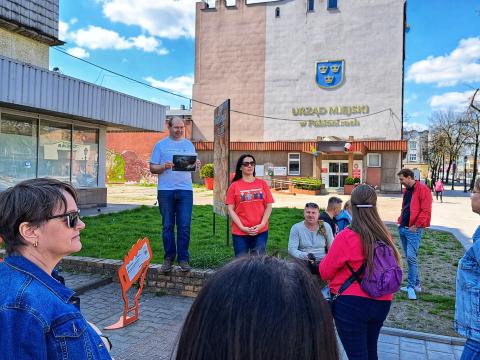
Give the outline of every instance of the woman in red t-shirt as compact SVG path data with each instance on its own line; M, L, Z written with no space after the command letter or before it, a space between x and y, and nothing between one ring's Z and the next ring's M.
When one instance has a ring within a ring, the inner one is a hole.
M268 220L272 210L273 197L266 182L260 179L255 178L255 160L253 156L248 154L242 154L238 160L236 166L235 175L230 186L227 191L226 202L229 214L232 219L232 235L235 255L236 257L248 254L265 254L266 244L268 237Z
M368 185L360 185L352 191L351 200L352 220L351 225L338 234L332 244L326 256L319 265L319 270L322 280L328 281L331 294L337 294L340 288L352 274L346 263L350 265L357 272L364 262L371 269L373 265L374 253L376 242L380 241L391 247L397 263L401 264L401 257L393 241L390 233L380 218L376 206L377 198L375 190ZM358 282L354 281L336 300L332 309L338 334L349 359L377 359L377 343L381 327L388 314L394 294L388 294L378 298L371 297L363 290Z

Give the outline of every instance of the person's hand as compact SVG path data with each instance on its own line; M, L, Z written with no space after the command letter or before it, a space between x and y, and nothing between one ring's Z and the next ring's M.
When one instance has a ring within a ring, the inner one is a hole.
M200 159L197 159L195 165L196 163L196 171L200 171L199 170L201 167L201 163Z
M416 225L411 225L413 226L409 227L409 230L412 232L416 232L418 228L417 229Z
M168 161L164 163L163 166L165 170L170 169L171 169L175 166L174 165L172 162Z

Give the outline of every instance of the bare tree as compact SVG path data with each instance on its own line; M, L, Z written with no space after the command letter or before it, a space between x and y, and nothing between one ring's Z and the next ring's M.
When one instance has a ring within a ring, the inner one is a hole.
M469 108L466 118L470 141L474 144L474 157L472 178L470 184L470 191L473 190L477 174L477 163L480 138L480 109L477 103L476 97L479 90L478 88L472 97Z
M442 140L445 147L445 154L448 161L448 166L446 176L447 184L448 181L450 170L452 170L452 191L454 185L455 167L452 166L460 154L460 152L467 138L468 131L466 126L463 122L460 115L451 111L439 111L434 113L433 113L430 119L431 127L436 132L438 132L439 136Z

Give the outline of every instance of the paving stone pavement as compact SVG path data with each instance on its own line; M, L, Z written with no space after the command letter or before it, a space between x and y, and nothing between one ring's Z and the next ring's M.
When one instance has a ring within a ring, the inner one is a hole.
M180 329L193 301L191 298L172 296L160 296L150 293L143 293L140 302L139 320L131 325L123 329L103 332L110 337L113 344L112 355L117 360L130 360L170 359L177 340ZM459 360L464 347L412 338L381 334L378 343L379 360ZM86 319L94 323L101 329L116 322L120 317L123 307L123 303L119 283L114 283L88 291L81 296L81 309ZM348 360L342 348L342 360ZM129 299L133 298L134 290L132 289Z
M109 277L99 274L89 273L67 272L60 269L59 274L64 278L66 286L76 291L87 286L96 284L103 281L105 279Z

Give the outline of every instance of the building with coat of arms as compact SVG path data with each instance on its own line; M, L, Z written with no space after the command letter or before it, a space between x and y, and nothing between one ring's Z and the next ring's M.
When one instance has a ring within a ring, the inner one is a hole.
M241 152L255 155L260 172L275 168L278 176L305 176L321 178L328 188L341 188L347 176L356 177L385 191L400 191L400 186L396 174L401 168L407 144L402 138L404 50L406 0L373 0L357 1L335 0L287 0L264 2L244 0L217 0L215 4L197 3L196 21L195 74L193 90L194 99L192 111L192 139L204 163L213 160L213 107L201 103L218 105L228 98L231 102L231 132L232 168Z

